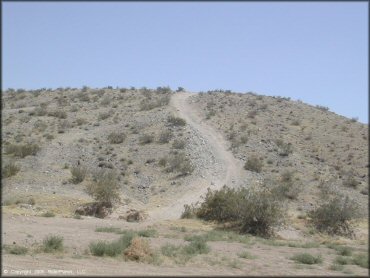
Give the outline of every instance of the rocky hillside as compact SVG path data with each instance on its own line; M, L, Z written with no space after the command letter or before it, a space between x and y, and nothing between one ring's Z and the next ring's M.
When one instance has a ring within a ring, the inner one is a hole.
M288 98L264 96L251 93L242 94L210 91L206 93L201 93L193 96L190 101L202 114L205 121L221 132L230 143L230 147L235 157L248 164L246 168L264 179L269 184L275 184L285 180L293 179L295 188L288 195L299 210L309 209L317 200L322 192L342 192L359 201L364 211L367 211L368 197L368 125L357 122L356 119L349 119L329 111L327 107L309 105L299 101L293 101Z

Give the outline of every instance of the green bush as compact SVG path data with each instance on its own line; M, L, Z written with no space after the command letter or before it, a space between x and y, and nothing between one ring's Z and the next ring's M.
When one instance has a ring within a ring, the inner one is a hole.
M81 183L85 178L87 174L87 169L84 167L80 165L76 166L75 166L70 169L72 176L72 180L71 178L72 183L77 184Z
M235 189L224 186L222 189L215 191L208 190L203 202L197 207L192 206L187 208L187 214L191 215L193 213L198 217L205 220L212 220L224 223L228 222L233 226L239 228L240 232L244 233L248 233L261 236L268 237L273 234L273 229L284 222L285 212L281 200L267 189L258 191L251 189L243 188Z
M142 230L137 232L138 235L142 237L157 237L158 233L155 229L145 229L147 230Z
M169 116L167 120L168 122L169 123L174 126L184 126L186 125L186 121L184 119L177 117L173 116Z
M281 139L277 139L276 141L275 139L275 143L278 147L279 148L278 153L281 156L287 156L293 152L293 148L291 143L286 143Z
M2 176L3 178L7 178L16 175L20 170L20 169L14 162L10 162L6 164L5 165L2 170Z
M26 144L12 144L6 145L5 150L6 153L9 154L13 154L14 156L23 158L30 155L36 155L40 148L37 144L33 144L30 143Z
M317 207L309 212L309 215L314 226L320 231L326 232L330 234L351 235L353 232L350 221L359 217L359 208L357 204L347 196L345 197L337 195L326 201L325 201Z
M192 241L186 246L183 248L185 254L189 255L206 254L210 252L210 248L207 244L205 240L200 238L200 239Z
M364 253L365 254L357 254L357 255L353 257L353 262L354 264L364 268L369 268L369 261L368 254Z
M119 185L117 182L117 177L114 172L103 169L103 170L98 171L94 177L94 180L86 186L87 193L93 197L97 202L106 203L110 205L120 200L119 193Z
M119 144L123 142L125 140L126 136L124 133L113 132L108 135L108 139L111 144Z
M54 235L48 235L43 241L43 251L47 253L49 253L57 251L62 251L63 249L63 237Z
M294 255L291 259L299 263L312 265L313 264L317 264L322 263L322 259L320 255L318 256L314 256L310 254L306 253L302 253Z
M247 161L244 166L244 169L255 172L259 173L260 172L261 172L263 166L263 162L261 158L255 156L251 156Z

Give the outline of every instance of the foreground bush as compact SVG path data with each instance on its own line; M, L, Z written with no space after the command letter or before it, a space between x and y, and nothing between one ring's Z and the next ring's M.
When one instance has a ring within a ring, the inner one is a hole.
M359 208L357 204L347 196L345 197L337 195L319 205L319 206L309 212L309 216L311 220L314 225L319 231L326 232L329 234L347 235L351 235L353 232L350 221L359 217Z
M119 196L119 185L117 182L117 178L115 173L111 171L106 170L102 170L97 172L95 176L93 181L87 185L86 189L88 194L90 195L98 202L109 204L111 205L115 202L119 201L120 197Z
M40 148L37 144L10 144L6 146L5 150L7 154L13 154L14 156L23 158L30 155L36 155Z
M90 243L89 248L92 255L97 256L106 256L115 257L115 256L123 254L123 251L130 245L134 235L135 234L128 233L118 238L120 239L110 242L102 241L94 242Z
M206 220L213 220L222 223L229 223L238 228L241 233L248 233L265 237L273 235L274 228L278 226L284 222L285 212L281 200L267 189L259 191L244 188L236 189L232 189L225 186L217 191L213 191L209 190L204 198L204 202L198 207L193 205L186 206L182 217L195 215L200 218Z

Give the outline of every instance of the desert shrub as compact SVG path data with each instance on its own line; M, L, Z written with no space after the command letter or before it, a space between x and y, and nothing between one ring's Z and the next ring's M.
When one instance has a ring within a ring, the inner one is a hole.
M330 110L329 109L329 108L324 106L318 105L315 106L315 107L320 110L325 112Z
M261 236L268 237L273 234L273 229L283 223L285 214L281 201L271 192L266 189L259 191L244 188L234 189L224 186L222 189L215 191L208 190L203 202L199 207L194 210L197 217L207 220L214 220L223 223L228 222L239 228L242 233L248 233Z
M183 249L185 254L190 255L206 254L210 252L210 248L207 244L205 239L201 238L198 239L193 241L192 241L186 246Z
M86 187L87 193L93 197L96 201L109 204L119 201L120 197L119 196L119 185L117 182L117 178L114 172L103 169L95 174L93 181L89 183Z
M11 254L16 255L23 255L27 253L28 252L28 248L23 246L15 245L5 245L4 247L5 251L6 251Z
M155 108L163 106L168 105L168 104L170 100L170 95L163 95L165 96L161 96L156 99L146 98L141 101L139 105L140 110L142 111L146 111L151 110Z
M173 136L172 132L169 130L164 130L166 131L162 131L159 135L159 137L158 142L162 144L168 143L171 139Z
M351 263L351 262L350 258L343 256L337 256L335 260L335 264L342 265L346 265Z
M328 234L351 235L353 231L349 221L359 217L359 208L357 204L347 196L345 197L337 195L324 202L309 212L309 215L314 226L320 231L327 232Z
M167 243L161 247L161 253L165 256L172 258L176 256L179 252L181 248L181 246L177 246L172 244Z
M76 95L77 98L82 102L89 102L90 100L90 98L88 94L83 91L82 92L78 92Z
M95 230L95 232L99 232L114 233L118 233L122 230L120 228L116 227L97 227Z
M182 92L186 90L182 87L178 87L176 91L177 92Z
M358 254L353 257L353 262L354 264L364 268L369 268L369 261L368 254L364 253L365 254Z
M77 118L76 121L77 125L79 126L83 125L87 123L87 120L83 118Z
M154 136L149 134L144 134L140 136L139 139L139 143L142 145L149 144L153 142L154 138Z
M311 264L309 265L316 264L322 263L322 259L320 255L318 256L314 256L308 253L302 253L294 255L291 259L299 263L306 264Z
M276 144L279 148L278 152L280 156L287 156L293 152L293 148L291 143L285 143L283 140L279 139L275 141Z
M13 162L9 162L3 166L2 172L2 176L3 178L7 178L16 175L20 170L20 168Z
M98 115L98 120L104 120L112 116L112 111L106 111L108 112L103 112Z
M244 166L244 169L255 172L259 173L260 172L261 172L263 166L263 162L261 158L255 156L251 156L247 161Z
M184 210L181 215L182 220L183 219L187 219L196 218L197 214L197 208L192 205L189 205L185 204L184 206Z
M171 88L167 86L163 87L159 86L161 87L157 87L156 92L159 94L167 94L167 95L171 93L172 92Z
M81 183L85 178L87 174L87 170L84 166L78 165L79 166L74 166L70 169L72 176L72 180L71 178L72 183L77 184Z
M43 251L47 253L49 253L57 251L62 251L63 249L63 237L54 235L49 235L43 239Z
M165 158L161 158L158 163L159 166L164 167L167 165L167 158L163 157Z
M47 126L48 125L44 122L40 120L38 120L34 123L34 127L37 131L42 132L46 130Z
M254 119L257 114L257 110L252 110L248 112L247 117L253 119Z
M360 183L360 182L356 180L353 174L349 174L343 181L343 185L347 187L354 188L354 189L357 188Z
M284 171L281 175L280 181L278 183L272 190L276 195L280 197L284 197L290 199L297 199L299 194L301 191L301 186L298 182L293 180L294 174L294 172L290 171Z
M111 102L111 100L109 96L105 96L100 103L101 105L106 106L110 104Z
M175 149L184 149L186 144L187 143L183 140L175 139L172 145L172 147Z
M124 251L124 255L126 259L142 262L148 262L152 261L152 256L153 258L154 253L151 249L149 244L148 241L137 237L133 238L129 247Z
M299 126L301 123L301 121L297 119L293 120L291 124L294 126Z
M61 110L55 110L57 111L52 111L48 112L48 116L54 117L62 119L66 119L67 117L67 113L65 111Z
M123 142L125 140L126 136L124 133L113 132L108 135L108 139L111 144L119 144Z
M238 257L246 259L255 259L256 257L252 255L247 251L244 251L240 253L239 252Z
M178 172L180 176L181 175L186 175L192 173L194 170L194 168L184 153L179 153L169 157L167 162L168 166L166 169L167 172Z
M5 150L6 153L9 154L13 154L14 156L23 158L30 155L36 155L40 148L37 144L28 143L26 144L12 144L6 145Z
M49 211L46 212L40 215L43 217L55 217L55 214L53 212Z
M184 119L177 117L173 116L169 116L167 120L168 122L169 123L174 126L184 126L186 125L186 121Z
M90 243L89 248L91 253L95 256L104 256L104 255L113 257L118 255L122 255L123 251L129 247L135 235L134 233L130 231L121 236L119 239L111 242L102 241L94 242Z

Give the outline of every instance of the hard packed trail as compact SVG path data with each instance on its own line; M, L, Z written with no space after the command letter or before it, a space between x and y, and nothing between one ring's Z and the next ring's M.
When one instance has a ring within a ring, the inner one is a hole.
M175 219L180 217L185 205L197 202L206 194L207 188L211 188L212 190L219 189L224 185L232 187L241 185L249 179L246 172L242 167L242 162L236 159L228 148L228 144L221 134L211 127L198 113L188 100L194 94L186 93L178 93L173 95L170 104L176 112L176 116L185 119L187 124L191 131L190 137L193 141L194 147L190 145L190 152L194 152L196 168L198 169L198 175L186 185L187 189L181 196L170 201L162 207L150 209L148 212L151 219ZM196 149L195 145L199 146Z

